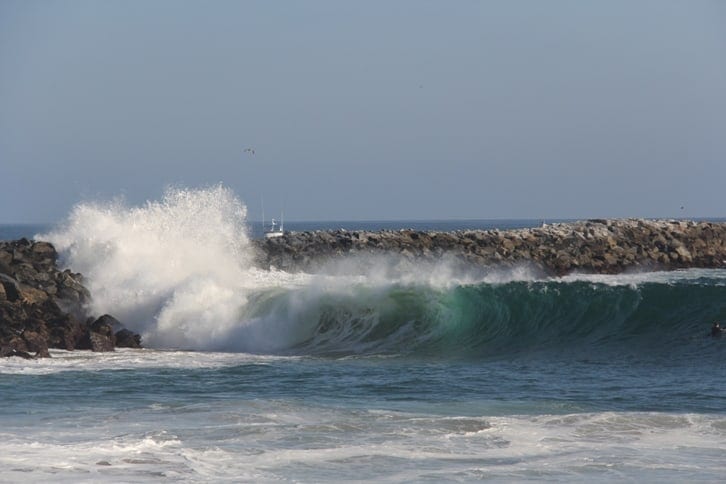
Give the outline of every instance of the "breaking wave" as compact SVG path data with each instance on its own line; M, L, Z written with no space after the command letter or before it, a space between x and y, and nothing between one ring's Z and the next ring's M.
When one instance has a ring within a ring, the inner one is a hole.
M141 333L147 347L234 351L256 353L334 355L387 354L486 355L545 349L617 347L642 344L662 351L705 334L708 322L726 316L726 270L692 271L611 276L574 276L558 279L542 279L523 270L505 273L494 270L475 279L465 274L457 274L445 266L409 267L401 273L350 275L346 273L309 275L260 270L253 266L253 252L246 226L246 207L223 185L204 189L168 189L162 199L132 208L120 201L78 204L60 229L40 237L55 244L65 265L84 274L93 298L89 312L114 314L128 328Z

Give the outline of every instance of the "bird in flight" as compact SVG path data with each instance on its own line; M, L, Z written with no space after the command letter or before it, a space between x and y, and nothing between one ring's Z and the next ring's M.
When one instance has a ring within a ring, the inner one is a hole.
M243 153L250 153L251 155L255 155L255 150L251 148L247 148L243 150Z

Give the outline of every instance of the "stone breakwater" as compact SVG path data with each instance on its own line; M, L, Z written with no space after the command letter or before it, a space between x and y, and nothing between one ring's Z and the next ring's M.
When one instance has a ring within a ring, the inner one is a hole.
M0 241L0 356L49 357L49 347L69 350L86 349L97 351L113 351L115 347L140 347L140 337L121 326L112 316L104 315L98 318L87 317L85 308L90 298L89 292L82 284L82 275L68 270L61 271L56 267L57 255L55 248L49 243L22 239L15 241Z
M413 261L434 261L446 258L467 267L479 267L531 265L550 275L564 275L573 271L614 274L630 270L668 270L693 267L708 268L726 267L726 223L630 219L626 220L597 220L561 223L532 228L503 231L495 230L471 230L447 232L403 230L374 232L339 230L289 233L280 237L256 240L258 264L264 268L275 267L281 270L315 272L335 261L350 257L386 255Z

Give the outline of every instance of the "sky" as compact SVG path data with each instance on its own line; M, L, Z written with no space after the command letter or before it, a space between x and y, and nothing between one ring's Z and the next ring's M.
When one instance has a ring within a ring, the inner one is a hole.
M520 0L482 1L369 0L365 1L0 0L0 223L50 223L62 220L76 203L123 197L131 206L160 198L167 186L202 187L223 183L248 205L250 219L259 219L262 199L268 215L283 207L286 220L382 220L635 217L725 217L726 205L726 1L610 0L606 2Z

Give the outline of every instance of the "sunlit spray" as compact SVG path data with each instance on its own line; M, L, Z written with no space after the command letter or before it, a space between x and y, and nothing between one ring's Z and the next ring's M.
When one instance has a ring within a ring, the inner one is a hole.
M129 207L121 201L102 203L82 203L75 206L63 227L42 237L53 242L62 255L66 265L84 274L93 298L89 309L91 313L107 312L113 314L129 327L141 332L147 345L213 347L226 337L225 333L238 322L238 310L245 302L247 277L252 255L245 223L246 208L227 188L216 186L205 189L169 188L160 201L151 201L140 207Z

